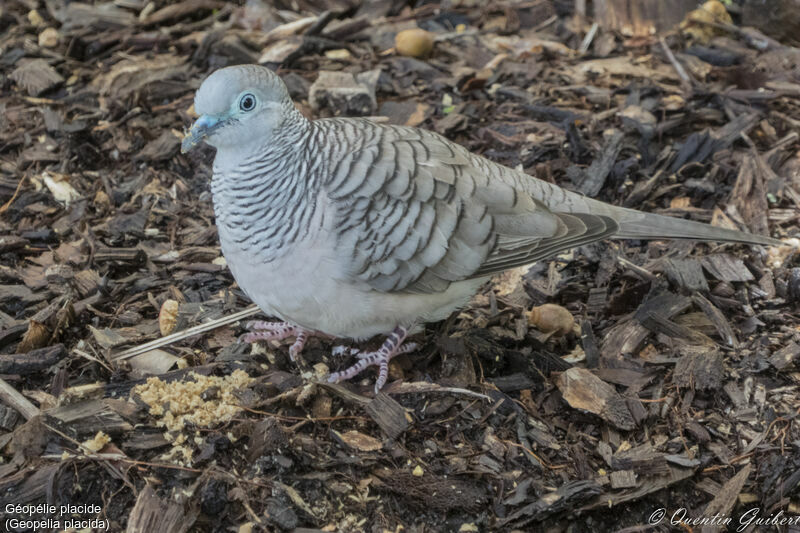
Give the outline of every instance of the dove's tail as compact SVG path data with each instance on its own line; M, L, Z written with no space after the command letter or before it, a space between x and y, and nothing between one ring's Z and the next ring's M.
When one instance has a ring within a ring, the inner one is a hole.
M558 187L552 184L534 178L520 181L533 196L541 201L550 209L555 212L583 213L608 217L618 225L618 229L607 238L626 239L682 239L755 244L768 246L784 244L781 241L765 236L712 226L708 224L677 218L649 213L611 205Z
M614 219L619 226L619 230L615 233L613 238L624 239L684 239L755 244L768 246L775 245L783 245L781 241L765 236L752 234L734 230L712 226L708 224L677 218L638 211L604 204L600 204L606 215ZM591 205L592 212L599 210L596 205ZM590 204L599 204L600 202L590 201Z

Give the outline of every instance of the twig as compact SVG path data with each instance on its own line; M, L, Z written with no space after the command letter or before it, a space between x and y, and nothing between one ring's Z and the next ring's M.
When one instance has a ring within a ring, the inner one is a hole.
M253 305L244 310L186 329L123 351L116 354L111 354L111 359L118 361L130 358L141 354L173 343L238 321L256 314L261 311L257 306Z
M82 350L75 348L72 353L91 361L95 362L101 365L106 368L109 372L113 372L115 370L103 361Z
M596 35L600 25L596 22L594 22L591 27L589 31L584 38L579 48L579 53L586 53L593 40Z
M416 394L439 393L463 395L485 401L492 401L492 398L486 395L462 388L441 386L433 383L421 382L403 382L401 383L393 383L387 386L383 392L391 395L398 394ZM318 382L318 385L337 395L342 399L360 405L365 405L371 401L371 398L357 394L342 386L334 383Z
M800 128L800 120L798 120L778 111L771 111L769 115L774 116L785 122L789 125L796 128Z
M620 265L629 270L633 272L645 280L653 281L657 279L657 276L645 268L639 266L633 263L622 257L617 257L617 261Z
M0 399L20 413L27 421L39 414L40 410L31 402L4 380L0 377Z
M696 24L700 24L727 31L735 35L744 39L748 45L757 50L762 51L766 51L770 49L776 49L784 47L780 43L756 31L746 31L732 24L724 23L718 21L714 21L697 19L692 19L692 23Z
M492 398L484 394L478 393L464 388L441 386L433 383L421 382L404 382L390 385L385 392L390 394L445 393L463 395L485 401L492 401Z
M687 90L691 90L692 85L690 77L681 64L679 63L667 44L663 36L659 37L659 42L667 57L679 76L683 81Z
M134 492L136 489L134 484L128 479L127 475L120 470L112 461L118 461L128 458L123 453L115 454L117 453L100 454L86 448L83 444L56 428L47 424L43 424L47 429L57 434L68 441L72 443L76 446L78 451L82 452L86 456L96 456L101 460L102 464L111 474L119 479ZM71 457L76 460L81 456L76 452ZM60 457L61 461L65 459L62 454Z
M558 15L553 15L532 29L534 30L532 31L540 31L554 23L558 20Z
M17 197L22 185L26 179L25 176L22 176L19 181L15 190L12 196L0 209L0 214L4 213L11 205Z

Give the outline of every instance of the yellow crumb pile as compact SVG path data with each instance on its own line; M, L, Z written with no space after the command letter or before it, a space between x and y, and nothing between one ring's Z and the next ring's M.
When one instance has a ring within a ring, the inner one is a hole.
M107 444L112 440L108 435L101 431L97 431L99 432L92 438L85 441L80 444L86 450L94 453L98 452Z
M170 431L181 431L188 424L198 427L207 427L228 421L239 411L238 400L234 394L236 390L245 387L253 381L243 370L235 370L232 374L222 377L200 375L194 372L190 374L193 381L181 381L165 382L156 377L149 378L145 384L135 387L132 392L140 397L149 407L150 414L160 418L156 424Z

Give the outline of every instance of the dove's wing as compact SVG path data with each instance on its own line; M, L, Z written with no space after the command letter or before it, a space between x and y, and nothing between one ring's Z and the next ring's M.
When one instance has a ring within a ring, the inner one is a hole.
M360 131L370 133L353 144L360 146L344 154L333 167L326 189L337 208L336 232L342 250L353 249L345 272L380 291L435 292L445 290L451 282L484 276L541 259L577 245L611 236L619 228L612 218L601 215L554 212L518 184L519 177L532 179L525 175L471 154L463 148L436 134L417 129L380 126L367 121L358 121ZM357 122L332 120L330 125L343 126Z
M436 133L413 128L378 125L365 119L331 119L316 122L318 129L348 141L329 170L325 188L337 211L335 229L340 249L354 251L346 260L345 276L365 282L378 291L427 292L444 291L451 282L485 276L552 256L569 248L606 238L692 239L772 245L781 243L773 239L686 220L617 207L579 195L473 154Z

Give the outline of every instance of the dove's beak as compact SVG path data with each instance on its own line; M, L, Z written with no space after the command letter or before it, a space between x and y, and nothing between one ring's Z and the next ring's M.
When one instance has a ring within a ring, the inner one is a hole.
M185 153L191 150L200 142L211 134L215 130L224 124L224 121L216 117L205 115L201 115L194 123L184 138L181 144L181 152Z

